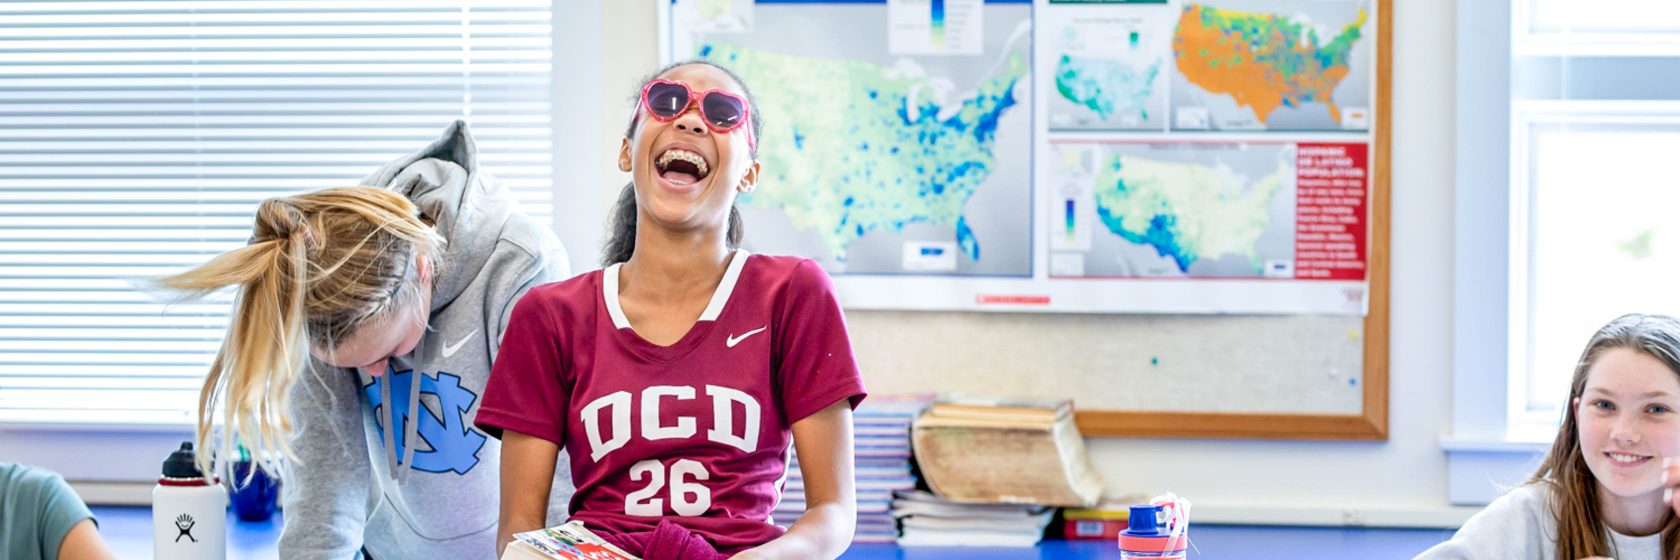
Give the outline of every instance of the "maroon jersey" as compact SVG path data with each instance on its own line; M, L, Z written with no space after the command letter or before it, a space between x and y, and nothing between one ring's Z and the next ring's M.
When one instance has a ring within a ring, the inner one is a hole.
M686 335L671 346L656 346L634 332L618 304L618 265L531 290L515 307L476 419L476 426L497 437L509 430L553 441L569 453L576 492L571 503L572 516L593 529L613 533L652 531L663 518L693 529L727 555L769 541L783 533L770 520L786 477L792 424L845 398L855 407L865 394L840 307L829 279L814 260L754 255L737 250L707 309Z

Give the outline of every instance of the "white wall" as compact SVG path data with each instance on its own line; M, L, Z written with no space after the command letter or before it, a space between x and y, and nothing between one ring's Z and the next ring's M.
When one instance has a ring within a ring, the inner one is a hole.
M1446 463L1438 438L1449 430L1450 414L1453 161L1454 5L1451 0L1394 0L1393 46L1392 303L1390 334L1390 439L1378 443L1094 438L1088 441L1092 457L1113 492L1144 493L1171 490L1196 502L1199 519L1229 522L1446 526L1461 522L1471 511L1447 505ZM657 67L655 1L609 2L603 13L602 89L604 136L615 155L635 80ZM875 355L888 340L920 337L915 321L920 317L952 319L945 314L854 312L848 314L861 362L889 363L892 357ZM611 167L603 184L609 202L626 178ZM960 317L939 323L964 325Z
M602 233L599 220L606 206L598 186L606 170L600 163L608 152L595 134L603 125L601 92L606 89L596 85L605 61L594 53L601 50L606 36L600 24L605 4L616 6L625 2L569 2L553 13L553 75L551 91L555 92L553 108L554 142L554 229L565 244L573 273L593 269ZM590 53L588 57L568 53Z
M617 159L641 79L659 68L656 37L658 32L656 7L661 3L657 0L643 1L604 1L602 28L610 31L603 33L600 88L602 167L604 175L603 218L617 198L620 191L629 180L629 174L618 170ZM600 251L597 245L591 254L598 263Z

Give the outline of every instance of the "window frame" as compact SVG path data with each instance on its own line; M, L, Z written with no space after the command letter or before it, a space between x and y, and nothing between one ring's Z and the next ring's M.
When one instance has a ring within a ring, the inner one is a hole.
M1512 233L1511 150L1511 38L1514 27L1512 2L1461 2L1456 6L1454 224L1453 286L1452 433L1441 438L1448 465L1448 502L1457 505L1486 504L1498 495L1498 488L1519 482L1544 449L1534 442L1510 440L1508 420L1512 399L1507 375L1510 365L1509 327L1513 319L1508 290L1513 272L1510 250Z

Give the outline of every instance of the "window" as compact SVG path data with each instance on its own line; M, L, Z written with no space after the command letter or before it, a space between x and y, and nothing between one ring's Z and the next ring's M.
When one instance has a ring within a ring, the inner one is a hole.
M220 295L202 303L167 305L135 283L183 269L245 242L255 205L266 197L354 183L387 161L423 147L455 119L468 119L480 149L480 164L516 193L526 211L547 221L553 208L552 50L550 2L526 0L368 2L203 0L128 2L13 2L0 4L0 222L0 424L185 427L193 418L197 389L219 343L231 295Z
M1680 207L1680 181L1674 180L1671 169L1680 138L1680 108L1660 105L1644 106L1576 101L1560 102L1517 102L1512 120L1517 123L1513 196L1517 234L1527 229L1527 236L1513 235L1512 330L1511 423L1514 432L1555 433L1568 384L1582 348L1595 330L1618 315L1631 311L1677 313L1673 284L1680 275L1680 228L1674 224L1674 210Z
M1680 89L1667 78L1680 71L1680 4L1651 0L1624 0L1588 4L1558 0L1517 1L1511 41L1511 229L1509 425L1513 434L1548 436L1556 431L1567 386L1582 347L1598 327L1626 311L1680 313L1670 287L1680 271L1680 228L1669 224L1680 197L1680 185L1669 170L1680 139Z
M1680 4L1658 0L1612 0L1588 3L1565 0L1458 3L1457 179L1455 189L1454 431L1448 451L1496 451L1513 455L1501 474L1495 469L1465 473L1450 459L1454 503L1478 503L1463 488L1492 488L1487 481L1510 482L1533 467L1531 459L1556 432L1570 376L1583 345L1598 327L1621 313L1635 311L1680 314L1680 301L1669 287L1680 274L1680 226L1672 225L1680 187L1669 169L1680 150L1680 83L1670 78L1680 74Z

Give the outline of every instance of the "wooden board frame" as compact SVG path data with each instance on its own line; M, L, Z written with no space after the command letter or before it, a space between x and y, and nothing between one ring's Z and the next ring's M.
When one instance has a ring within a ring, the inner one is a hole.
M1084 436L1325 440L1384 440L1388 439L1390 271L1390 213L1391 173L1393 0L1374 0L1377 13L1377 37L1374 103L1375 124L1370 140L1373 145L1370 166L1367 262L1367 310L1363 320L1361 374L1362 388L1360 412L1353 414L1326 414L1185 412L1085 409L1076 412L1077 423ZM668 52L669 4L675 0L654 0L660 18L659 53Z
M1377 33L1374 147L1369 189L1370 195L1368 262L1368 310L1364 318L1362 363L1363 386L1361 414L1342 415L1265 413L1199 413L1078 410L1076 423L1085 436L1114 436L1331 440L1386 440L1388 435L1390 264L1390 208L1392 105L1392 0L1377 0Z

